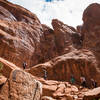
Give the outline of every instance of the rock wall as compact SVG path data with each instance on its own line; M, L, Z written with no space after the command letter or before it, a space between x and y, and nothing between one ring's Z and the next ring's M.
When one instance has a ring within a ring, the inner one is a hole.
M27 71L33 75L39 77L43 77L44 79L44 70L43 72L44 68L47 72L47 79L51 80L64 81L70 81L71 76L72 74L75 78L77 84L80 84L80 78L81 76L85 76L89 87L90 83L90 79L93 78L97 80L99 83L100 81L98 75L100 76L100 75L97 69L96 70L97 65L96 64L96 60L94 56L91 52L86 50L80 51L76 51L78 50L71 52L62 56L57 57L48 62L45 62L47 63L37 65L32 68L31 68L28 70ZM94 75L95 73L95 77Z
M85 10L83 14L83 22L84 22L82 26L81 27L81 33L82 33L84 37L83 48L85 48L93 52L97 60L98 65L98 69L100 72L100 66L99 68L100 64L100 52L99 54L100 50L100 37L99 39L100 35L100 19L99 21L100 13L100 4L95 3L90 5L85 9Z
M51 59L59 55L69 52L69 51L73 48L68 45L71 44L71 33L75 33L71 30L75 30L73 28L66 25L60 21L55 19L55 20L52 21L52 23L54 30L50 28L45 25L42 25L36 15L32 13L24 8L20 6L12 4L7 1L0 0L0 40L0 56L12 62L21 68L24 61L28 63L28 68L39 63L42 63ZM59 39L63 39L60 42L59 44Z
M17 5L15 5L6 1L2 0L0 0L0 7L1 11L0 16L0 48L0 56L12 62L21 67L22 67L23 61L26 61L28 63L28 67L32 66L33 65L38 63L38 59L37 54L41 53L40 52L40 38L41 38L43 33L42 30L42 25L41 25L39 20L36 16L36 15L21 7Z

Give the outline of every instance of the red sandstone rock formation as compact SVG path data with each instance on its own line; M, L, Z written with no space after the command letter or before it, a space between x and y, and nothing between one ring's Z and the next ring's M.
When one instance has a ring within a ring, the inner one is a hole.
M80 33L79 33L72 27L67 25L60 21L56 19L53 19L52 22L53 30L54 28L55 40L56 44L58 53L59 53L59 55L65 54L72 51L73 49L73 47L78 49L82 48L82 43L83 41Z
M83 23L84 21L81 32L84 36L84 40L83 47L93 52L97 60L98 64L98 71L100 71L100 37L99 39L100 35L100 19L99 21L100 15L100 4L95 3L90 5L85 9L85 10L83 14Z
M57 50L60 55L68 52L72 50L69 50L73 48L69 47L72 45L71 34L75 33L66 25L62 22L56 19L55 19L53 20L52 21L52 25L54 30L55 40L57 46Z
M50 61L43 64L41 64L37 65L32 68L29 69L28 72L35 76L39 77L43 77L44 76L44 72L43 69L45 68L47 71L47 77L48 75L47 79L52 80L65 81L69 81L72 74L73 76L74 74L75 80L76 78L76 83L80 83L80 78L81 76L85 76L87 80L88 84L90 84L90 79L93 78L97 79L98 82L100 82L99 78L100 76L100 75L97 69L96 70L97 65L96 64L96 60L94 56L91 52L86 50L80 51L75 50L75 51L69 53L55 58ZM94 75L95 73L95 77Z
M10 3L6 1L2 0L0 0L0 7L1 11L0 16L0 48L0 56L12 62L21 67L22 67L23 60L24 62L25 60L28 64L28 68L29 67L35 64L39 63L38 60L37 54L41 54L40 42L43 33L42 30L42 24L41 26L40 22L36 16L36 15L21 7Z
M54 30L51 29L45 25L41 25L40 21L39 20L36 16L36 15L21 7L8 2L3 0L0 0L0 10L1 8L0 19L0 56L8 60L21 67L22 67L23 60L24 62L25 60L28 64L28 67L30 67L39 63L41 63L50 60L50 59L62 54L65 53L69 52L72 48L73 47L69 45L72 43L70 34L75 33L71 30L75 30L73 28L66 25L60 21L58 20L53 20L52 24L54 29ZM61 41L57 39L62 39ZM59 33L60 32L62 33Z
M91 95L84 96L84 92L88 90L80 90L75 86L71 85L67 82L65 82L70 80L71 75L75 76L76 81L75 85L80 83L80 76L85 76L87 81L88 87L90 84L90 79L94 77L97 81L99 86L100 84L100 60L99 48L100 42L99 36L100 20L99 21L100 13L100 5L95 3L86 8L83 14L83 25L77 27L77 31L72 27L64 24L64 23L56 19L53 19L52 22L53 29L52 29L45 25L41 24L39 20L36 16L36 15L32 13L24 8L20 6L12 4L5 0L0 0L0 62L4 63L4 68L1 72L6 78L1 78L0 82L1 86L0 91L0 100L8 100L8 96L11 100L17 100L15 99L22 100L22 99L29 100L27 99L33 100L33 90L32 90L36 84L35 85L34 78L35 78L40 81L43 85L43 96L46 96L41 99L51 100L52 98L51 97L58 100L83 100L83 96L85 100L90 100L88 97ZM28 63L28 67L26 67L31 69L25 70L28 72L35 76L36 77L34 77L29 74L21 70L17 67L22 67L23 61L25 61ZM16 68L18 71L16 79L17 82L13 82L13 78L15 79L12 74L16 72ZM45 68L47 71L47 80L43 80L44 74L43 69ZM40 88L38 88L39 91L35 94L37 95L36 100L40 98ZM32 87L32 89L30 87L30 83L33 82ZM14 64L10 63L9 61L13 62ZM25 88L25 92L24 89L25 85L27 89ZM97 95L97 93L95 97L99 96ZM96 91L97 91L98 94L98 88ZM6 81L6 79L10 79ZM25 93L27 97L24 95ZM6 60L2 59L5 58ZM42 63L44 64L39 64ZM35 65L37 66L32 66ZM30 94L32 95L27 95Z
M55 37L53 29L52 29L47 26L43 24L42 26L43 28L43 37L45 37L41 39L41 44L40 45L41 51L41 55L40 56L42 57L38 57L41 59L39 59L40 61L38 62L42 63L47 61L57 56L58 56L57 47L55 41Z

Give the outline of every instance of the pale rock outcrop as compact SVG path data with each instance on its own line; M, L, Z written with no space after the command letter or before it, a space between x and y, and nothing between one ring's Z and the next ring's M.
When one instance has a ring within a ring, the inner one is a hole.
M53 97L43 96L41 100L57 100L52 98Z
M92 89L94 90L89 90L89 91L85 93L83 100L94 100L92 99L97 100L99 100L100 98L100 87L96 88Z
M7 78L1 75L0 76L0 86L4 84L7 80Z

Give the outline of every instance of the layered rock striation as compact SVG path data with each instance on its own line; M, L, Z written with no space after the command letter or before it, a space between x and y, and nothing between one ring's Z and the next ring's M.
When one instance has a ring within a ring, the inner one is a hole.
M86 77L86 80L88 88L91 88L91 83L90 79L92 78L96 80L99 87L100 83L100 56L99 51L100 41L99 37L100 31L99 32L100 24L100 19L99 21L100 13L100 4L95 3L90 5L84 10L83 15L83 24L78 26L77 25L77 29L67 25L57 19L53 19L51 24L53 28L52 29L46 25L42 24L37 17L37 16L26 9L20 6L11 3L5 0L0 0L0 62L4 64L4 69L0 72L4 75L0 79L0 100L39 100L41 96L41 83L43 83L43 95L42 100L51 100L55 99L60 100L89 100L99 98L99 88L92 91L96 91L96 93L92 94L96 96L90 96L88 89L84 90L79 90L80 81L80 77L82 76ZM75 77L75 87L71 86L67 81L70 81L71 76ZM23 62L28 63L27 70L23 71L21 68L23 67ZM47 71L47 80L43 80L45 74L44 70ZM42 82L40 83L35 80L37 80ZM86 96L84 92L86 92Z

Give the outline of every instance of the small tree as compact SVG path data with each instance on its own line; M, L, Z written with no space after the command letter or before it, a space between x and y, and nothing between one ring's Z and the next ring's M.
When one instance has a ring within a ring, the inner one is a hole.
M0 61L0 72L3 68L3 65ZM0 75L2 75L1 72Z

